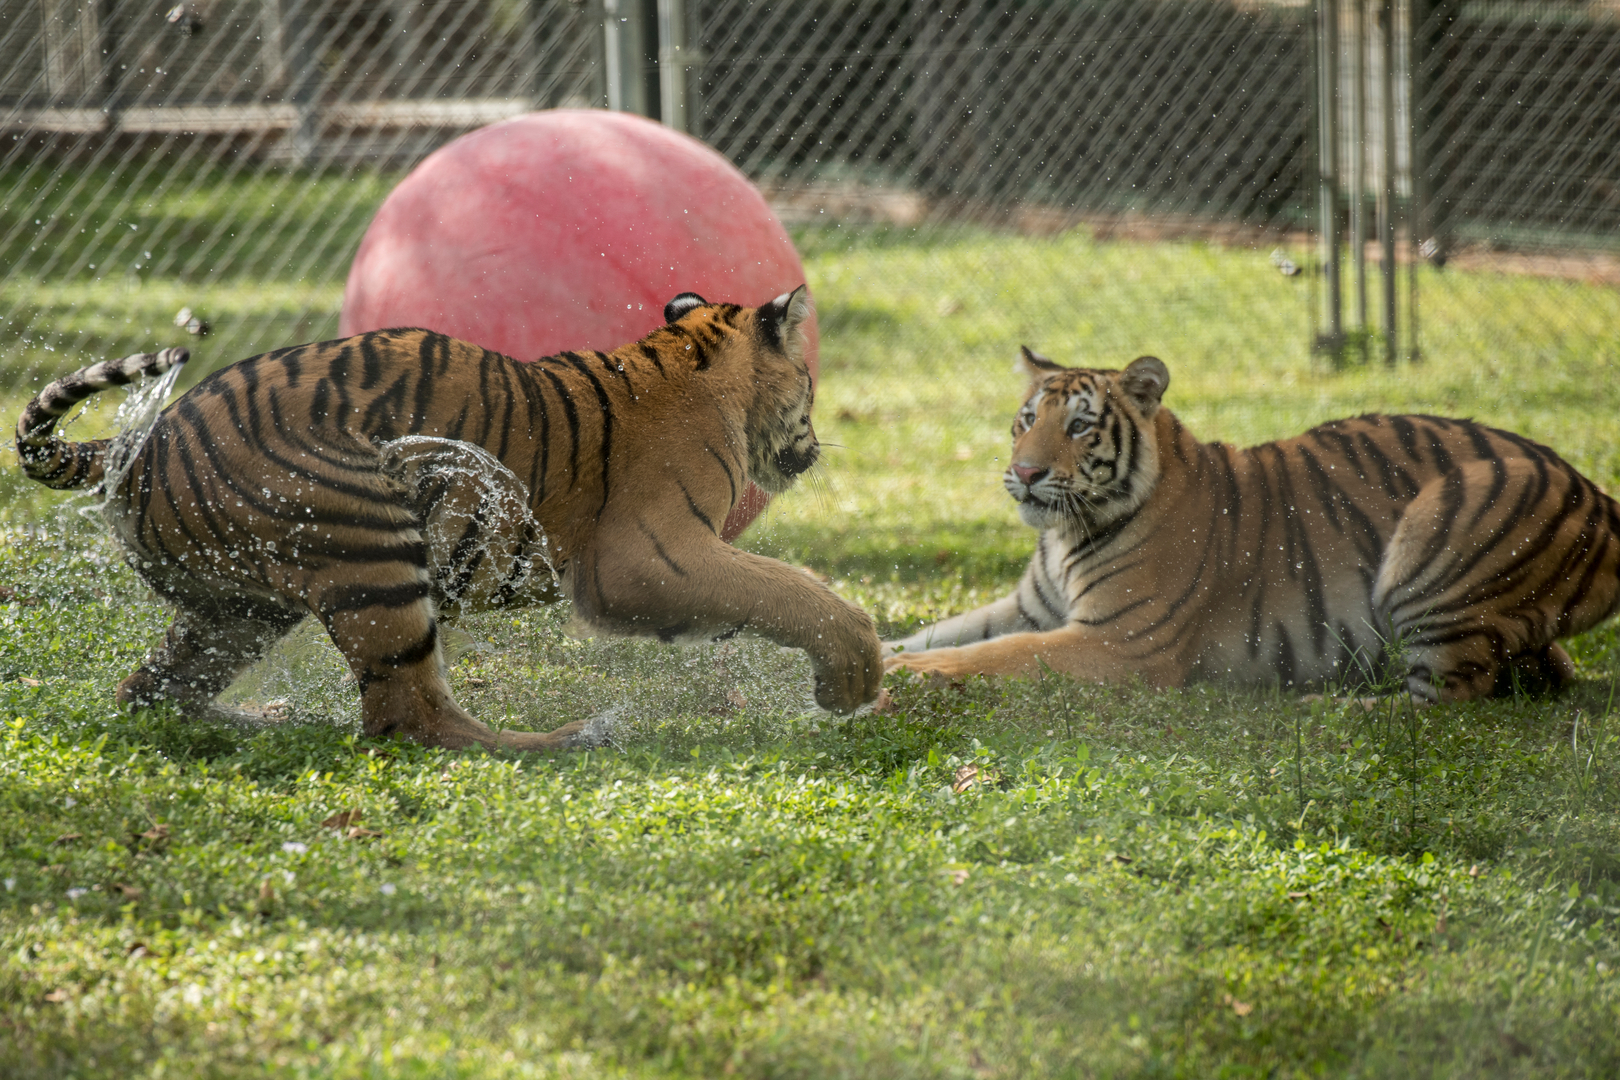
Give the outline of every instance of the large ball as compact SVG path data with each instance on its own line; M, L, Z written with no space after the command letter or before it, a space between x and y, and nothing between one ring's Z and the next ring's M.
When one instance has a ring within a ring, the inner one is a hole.
M656 329L668 299L691 290L711 300L754 306L804 283L803 267L784 228L754 186L723 157L698 141L639 116L595 110L555 110L516 117L458 138L424 159L388 196L365 234L347 280L340 323L344 335L400 325L430 328L524 360L571 349L612 349ZM752 487L725 524L724 535L733 539L766 503L763 494ZM810 373L817 373L817 333L813 317L807 326Z

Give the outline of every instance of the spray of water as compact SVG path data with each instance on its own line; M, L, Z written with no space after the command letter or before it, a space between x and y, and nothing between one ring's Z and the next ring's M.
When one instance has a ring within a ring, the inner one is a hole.
M103 460L105 479L97 491L96 501L78 507L78 512L87 517L94 515L108 521L110 493L115 492L124 480L162 412L162 408L183 368L177 364L156 379L143 379L131 386L113 419L118 431L111 438Z
M432 488L442 493L425 514L425 534L441 593L440 616L454 617L465 611L555 599L560 593L560 578L553 562L548 538L531 511L527 486L489 451L470 442L412 434L381 445L386 470L416 491ZM476 525L477 544L465 544L470 525Z

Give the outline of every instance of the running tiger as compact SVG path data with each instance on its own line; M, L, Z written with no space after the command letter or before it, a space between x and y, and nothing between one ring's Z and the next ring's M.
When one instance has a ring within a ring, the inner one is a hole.
M1011 428L1015 440L1004 482L1026 523L1042 530L1034 557L1015 594L889 645L886 666L946 676L1035 674L1041 665L1089 681L1176 686L1211 677L1251 685L1364 684L1403 674L1407 691L1420 702L1455 701L1508 691L1516 677L1555 687L1574 673L1557 639L1589 629L1620 609L1620 506L1550 450L1522 437L1467 421L1424 416L1365 416L1326 423L1294 438L1246 449L1198 441L1161 402L1170 373L1156 357L1140 357L1122 371L1066 368L1024 349L1022 362L1032 387Z
M163 412L124 468L107 460L109 441L63 442L52 427L73 405L98 391L185 362L184 349L99 363L47 386L26 408L18 424L17 449L27 475L52 487L103 487L105 513L133 568L177 610L166 640L117 690L121 704L168 702L203 713L232 679L308 614L319 618L359 681L365 735L397 734L442 747L566 748L591 738L581 721L547 733L494 732L457 706L446 680L437 625L438 614L570 597L578 620L604 631L697 642L749 631L811 654L818 703L845 712L877 697L881 675L880 645L869 617L798 570L723 543L718 529L751 480L770 493L783 491L818 458L802 326L811 309L803 286L754 310L680 294L665 308L666 326L613 352L570 352L526 364L429 331L397 328L262 354L210 375Z

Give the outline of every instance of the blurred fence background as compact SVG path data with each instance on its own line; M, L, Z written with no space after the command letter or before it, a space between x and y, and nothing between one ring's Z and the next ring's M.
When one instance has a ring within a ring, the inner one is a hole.
M914 320L927 347L1009 356L1021 333L1060 358L1118 361L1141 352L1228 349L1225 339L1182 340L1189 311L1223 307L1247 344L1304 367L1428 359L1514 340L1540 357L1620 348L1611 298L1620 288L1620 1L1588 0L584 0L0 0L0 381L18 391L81 360L186 339L172 315L189 306L215 330L200 370L274 346L333 333L346 269L372 212L406 169L458 133L534 108L588 106L639 111L703 138L757 181L823 269L880 245L919 244L921 263L957 252L954 285L926 273L886 283L893 316ZM1009 313L1004 339L951 331L951 315L976 301ZM823 331L855 326L872 314L827 286Z

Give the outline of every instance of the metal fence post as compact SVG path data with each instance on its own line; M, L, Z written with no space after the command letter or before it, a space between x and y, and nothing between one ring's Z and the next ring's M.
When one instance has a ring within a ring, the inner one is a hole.
M1336 0L1318 0L1316 8L1318 25L1317 55L1318 177L1318 206L1320 237L1327 293L1328 331L1317 339L1316 347L1337 357L1343 347L1342 293L1340 277L1340 230L1338 224L1338 94L1339 6Z
M1385 363L1394 364L1399 360L1397 313L1395 223L1397 191L1396 183L1395 132L1397 117L1394 86L1394 0L1380 0L1378 19L1380 34L1382 172L1378 211L1381 252L1383 323L1386 350Z
M282 10L282 0L260 0L260 60L264 73L266 90L281 94L285 92L288 77L285 35L285 23Z
M603 0L603 62L607 108L612 111L623 111L625 107L625 92L623 72L622 24L619 12L621 0Z
M1414 363L1421 361L1418 278L1423 259L1424 211L1426 184L1420 151L1422 124L1420 103L1421 84L1420 77L1421 58L1418 51L1419 23L1422 0L1405 0L1405 66L1404 76L1407 93L1407 125L1405 131L1407 150L1409 188L1404 210L1407 241L1407 287L1408 361Z
M123 103L122 81L118 64L121 50L113 0L101 0L96 19L97 46L100 60L100 75L99 86L103 99L103 108L108 117L109 128L116 126L118 113Z
M644 13L641 0L603 0L603 35L607 105L610 110L648 115L648 108L643 31Z
M291 145L295 162L300 166L308 165L315 157L320 136L319 95L319 49L317 45L321 35L320 11L310 10L314 5L310 0L289 0L281 10L283 25L294 27L291 44L292 61L290 65L291 77L287 98L296 107L297 123L291 135Z
M1353 157L1348 169L1349 197L1349 241L1354 280L1354 328L1358 333L1357 344L1360 351L1365 352L1368 321L1366 264L1365 253L1367 233L1365 217L1367 158L1367 86L1369 74L1367 62L1366 11L1368 0L1351 0L1353 7L1350 56L1351 70L1347 73L1350 92L1348 150Z
M665 125L679 131L687 131L687 94L688 74L686 0L657 0L658 34L658 64L661 118Z

